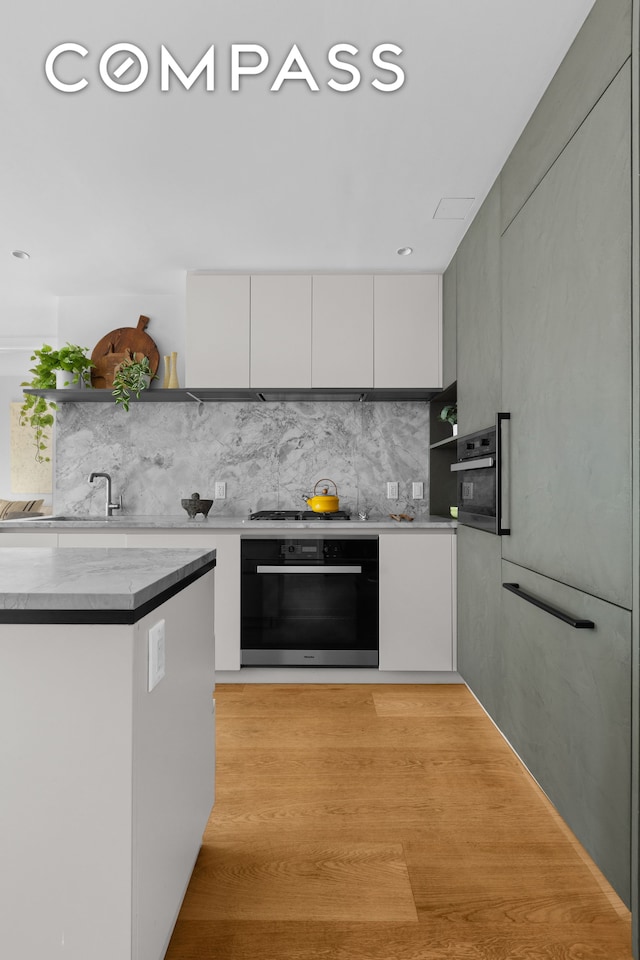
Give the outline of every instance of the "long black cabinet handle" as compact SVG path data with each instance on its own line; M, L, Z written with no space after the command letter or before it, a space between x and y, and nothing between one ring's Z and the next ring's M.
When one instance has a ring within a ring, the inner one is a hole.
M510 528L502 526L502 517L503 487L502 481L503 459L502 428L502 423L507 420L510 420L510 413L506 412L497 412L496 417L496 529L497 536L510 535Z
M591 629L595 628L595 623L590 620L573 618L568 614L521 590L518 583L503 583L502 587L524 600L536 606L573 627L579 629Z

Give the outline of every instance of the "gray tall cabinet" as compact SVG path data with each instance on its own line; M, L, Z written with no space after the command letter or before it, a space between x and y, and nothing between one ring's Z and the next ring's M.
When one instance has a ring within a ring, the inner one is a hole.
M627 905L638 900L632 886L631 844L632 569L632 355L631 0L597 0L581 31L458 249L451 272L456 277L457 379L460 436L493 424L497 410L508 411L508 500L511 535L500 538L468 528L458 528L458 660L460 673L546 792L573 831ZM595 626L579 630L503 586L516 583L525 594Z

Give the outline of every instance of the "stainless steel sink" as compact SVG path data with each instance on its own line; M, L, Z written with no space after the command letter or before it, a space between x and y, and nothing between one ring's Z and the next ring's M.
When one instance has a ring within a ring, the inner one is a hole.
M110 522L118 520L120 521L127 518L121 517L91 516L64 515L45 515L41 516L23 516L15 518L15 522L65 522ZM9 520L4 522L10 522Z

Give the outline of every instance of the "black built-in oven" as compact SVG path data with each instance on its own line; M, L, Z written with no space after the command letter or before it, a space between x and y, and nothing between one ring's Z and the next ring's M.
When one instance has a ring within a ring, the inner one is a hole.
M339 538L241 538L241 666L378 666L378 539L374 536Z
M507 535L511 531L504 524L503 495L503 464L502 424L511 417L508 413L497 413L495 426L458 438L457 445L457 459L450 468L457 476L458 523L499 535Z

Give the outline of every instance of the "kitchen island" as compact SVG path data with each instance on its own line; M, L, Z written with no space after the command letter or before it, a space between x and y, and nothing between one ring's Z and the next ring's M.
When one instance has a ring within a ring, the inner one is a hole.
M73 548L0 548L0 704L2 781L0 819L3 825L0 900L3 905L3 942L7 955L24 958L63 956L73 960L160 960L164 956L214 800L214 655L213 612L215 551L207 549Z

